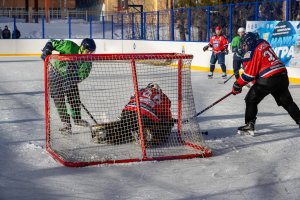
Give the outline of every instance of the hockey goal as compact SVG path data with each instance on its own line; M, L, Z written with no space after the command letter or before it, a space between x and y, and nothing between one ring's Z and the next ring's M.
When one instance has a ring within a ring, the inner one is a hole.
M171 53L160 53L158 54L105 54L83 55L50 55L45 61L45 97L46 143L47 151L57 160L66 166L76 167L100 164L119 163L156 160L191 158L200 157L208 157L212 155L211 150L205 146L199 125L193 117L196 113L191 82L191 67L192 55ZM149 88L149 83L155 83L153 89L145 93L141 93L143 88ZM150 110L163 102L168 102L159 110ZM154 97L153 102L146 99L145 95ZM78 120L87 121L89 125L79 123ZM162 96L161 92L163 92L165 100L161 100ZM156 88L158 92L154 94Z

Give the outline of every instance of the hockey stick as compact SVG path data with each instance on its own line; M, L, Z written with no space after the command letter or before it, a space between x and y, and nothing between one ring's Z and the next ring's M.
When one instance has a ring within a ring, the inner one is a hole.
M238 73L240 72L235 72L237 73L234 73L228 78L224 81L219 82L219 84L223 84L227 83L230 79Z
M94 117L93 116L85 106L82 102L80 103L83 108L90 117L95 123L96 124L98 124ZM51 66L52 67L54 68L53 64L50 62L49 63Z
M220 102L228 97L232 94L234 93L231 92L227 94L212 104L206 108L194 115L192 118L194 118L198 117L198 116L206 111Z
M217 104L228 97L234 93L231 92L227 94L212 104L204 109L193 116L192 117L191 119L193 119L197 117L203 113ZM182 122L185 123L189 122L190 119L187 119ZM175 122L179 121L177 119L173 119L174 121Z
M93 116L84 105L82 102L81 105L86 112L95 123L96 124L98 124L96 120Z

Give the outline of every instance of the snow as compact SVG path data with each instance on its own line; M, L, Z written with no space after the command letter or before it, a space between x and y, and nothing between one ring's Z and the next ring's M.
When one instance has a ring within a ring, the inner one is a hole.
M20 199L24 200L31 199L114 199L139 200L144 199L183 200L204 199L208 200L257 199L299 199L300 193L300 159L299 155L300 147L299 129L283 108L277 106L273 98L269 95L259 106L259 111L257 123L257 136L236 136L236 128L244 123L244 113L245 107L244 98L248 89L244 89L242 94L229 97L199 116L198 120L202 129L208 131L208 135L204 135L207 144L214 153L213 157L196 159L95 166L80 168L71 168L65 167L58 163L46 152L45 145L43 63L38 57L0 57L0 186L0 199L9 200ZM196 107L199 112L229 92L233 83L233 79L225 84L219 84L221 75L216 73L214 79L208 80L204 72L192 71L192 80ZM295 101L299 105L300 100L299 85L291 85L290 90Z

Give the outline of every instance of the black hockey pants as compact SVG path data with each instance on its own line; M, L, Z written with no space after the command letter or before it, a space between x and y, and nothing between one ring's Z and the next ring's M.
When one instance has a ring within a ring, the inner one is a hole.
M73 83L66 83L66 80L59 75L54 69L53 69L49 71L49 90L50 94L53 99L60 118L62 122L65 122L70 123L70 115L68 114L66 102L65 97L67 97L67 102L69 103L71 110L71 115L73 119L73 120L77 120L81 119L81 105L79 92L77 83L71 84ZM68 84L67 88L66 84Z
M298 107L293 100L293 99L288 88L289 84L288 75L287 77L287 72L282 72L284 73L277 74L267 78L261 78L257 79L256 83L252 86L245 98L246 104L245 123L256 119L256 117L258 110L258 105L267 95L271 94L275 99L278 106L282 106L289 114L298 125L300 121L300 111Z

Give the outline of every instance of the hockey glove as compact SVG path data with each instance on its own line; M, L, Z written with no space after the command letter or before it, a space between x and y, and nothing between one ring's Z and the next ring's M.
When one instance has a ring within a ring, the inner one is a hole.
M41 59L44 60L45 60L47 56L52 54L52 51L51 51L47 49L45 50L44 50L41 56Z
M241 86L235 81L233 85L232 92L233 96L234 95L238 94L242 92L242 86Z
M207 45L203 47L203 50L204 52L208 50L209 46L210 45Z
M53 47L51 42L47 42L45 46L42 51L43 52L41 56L41 59L44 60L45 60L45 59L47 56L52 54Z
M238 55L242 57L243 57L243 50L242 49L238 49L237 52Z
M237 47L232 47L232 52L235 53L239 50L238 49Z
M224 49L225 56L226 54L227 56L229 52L228 49Z

